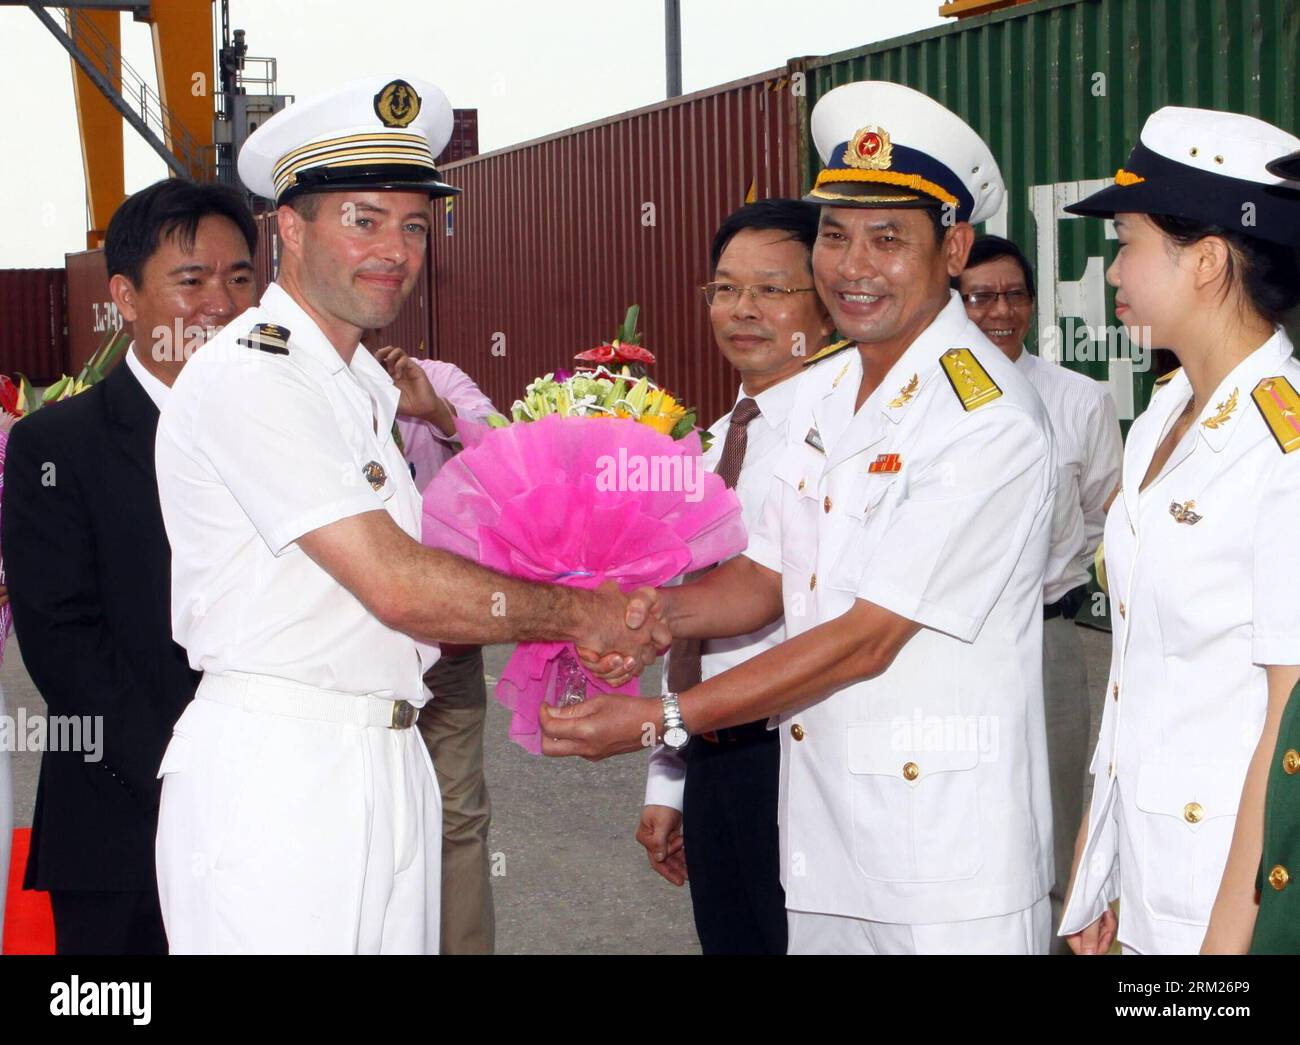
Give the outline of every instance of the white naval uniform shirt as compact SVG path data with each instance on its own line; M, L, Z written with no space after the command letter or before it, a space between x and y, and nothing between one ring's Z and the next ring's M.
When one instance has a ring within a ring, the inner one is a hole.
M1105 503L1119 481L1122 455L1122 439L1114 403L1106 387L1090 377L1042 359L1023 349L1015 363L1034 388L1046 408L1056 441L1058 470L1056 503L1043 600L1048 605L1089 581L1089 570L1101 539L1106 516Z
M776 461L788 441L786 424L793 404L799 374L754 395L760 412L746 427L746 449L736 488L746 529L752 531L757 524L770 489ZM701 680L707 680L743 663L783 641L785 636L783 622L779 621L740 637L707 641L702 644ZM645 803L682 809L685 769L684 757L661 745L653 749L649 763ZM714 442L703 456L704 467L714 472L720 460L731 418L729 412L710 427ZM662 692L667 693L668 661L663 662ZM737 396L737 402L746 396L743 386Z
M1102 727L1091 768L1098 781L1091 802L1089 833L1060 933L1077 932L1093 922L1118 894L1120 901L1119 942L1144 954L1198 950L1225 865L1246 771L1262 730L1267 704L1266 665L1300 664L1300 623L1295 594L1300 574L1295 528L1300 517L1300 454L1283 454L1251 396L1261 379L1282 375L1300 390L1300 365L1282 329L1238 365L1216 389L1161 473L1143 492L1139 490L1155 451L1191 396L1190 384L1181 370L1154 397L1130 430L1124 456L1122 488L1107 517L1104 544L1114 638ZM1175 520L1173 503L1200 516L1194 524Z
M745 554L781 574L787 634L796 635L844 614L861 598L924 625L882 675L843 687L813 706L782 715L781 846L788 909L898 923L935 923L997 916L1028 908L1046 894L1052 880L1051 817L1041 672L1042 590L1055 482L1055 454L1050 424L1037 395L1015 366L974 326L954 291L947 305L855 413L863 366L855 347L816 364L801 380L789 425L790 443L776 469L773 493ZM966 347L1001 390L1001 396L967 412L939 363L943 352ZM872 474L868 468L880 454L899 454L902 470Z
M187 650L192 668L208 672L243 672L272 676L319 688L405 700L421 707L426 699L421 674L438 659L436 650L384 625L297 545L298 537L340 519L383 508L414 540L420 537L421 500L391 433L399 394L384 369L361 347L347 366L313 321L276 283L270 284L258 306L245 312L193 355L177 379L160 418L156 447L160 503L172 551L172 614L174 638ZM261 322L289 329L289 354L280 356L237 343ZM383 468L384 481L376 491L362 474L371 461Z

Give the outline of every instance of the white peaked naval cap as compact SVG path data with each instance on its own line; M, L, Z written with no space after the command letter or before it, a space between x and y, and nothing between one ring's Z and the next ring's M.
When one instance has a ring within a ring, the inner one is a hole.
M814 107L810 122L814 141L824 166L806 200L824 205L867 207L952 207L958 222L980 223L995 215L1006 193L999 167L988 145L965 121L929 96L900 84L884 81L863 81L839 86L822 97Z
M446 146L453 130L453 113L447 97L436 85L414 76L374 75L346 84L325 93L302 99L271 117L249 137L237 157L238 175L251 192L282 203L303 192L351 189L384 189L428 192L430 196L447 196L460 191L442 181L434 159Z

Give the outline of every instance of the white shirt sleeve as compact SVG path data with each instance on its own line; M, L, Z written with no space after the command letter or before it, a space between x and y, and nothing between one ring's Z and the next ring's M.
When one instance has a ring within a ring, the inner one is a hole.
M1042 429L1018 409L976 409L949 434L947 446L911 477L909 489L886 523L887 527L859 581L858 596L913 621L968 642L973 641L1024 552L1035 525L1049 526L1055 463Z
M288 360L249 349L250 358L233 367L210 367L193 422L194 449L204 456L276 556L301 536L337 520L384 507L382 500L365 479L340 429L340 421L327 396Z
M1086 435L1087 458L1080 479L1080 499L1084 517L1087 561L1091 562L1102 539L1106 519L1105 503L1120 481L1123 447L1121 432L1113 399L1108 391L1104 390L1096 407L1088 413Z
M652 750L649 761L644 804L665 806L679 811L682 809L686 766L683 756L661 744Z

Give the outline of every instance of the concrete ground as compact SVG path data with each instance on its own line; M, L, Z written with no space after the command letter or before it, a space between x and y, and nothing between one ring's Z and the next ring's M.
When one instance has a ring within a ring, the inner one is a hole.
M554 760L528 755L507 739L509 713L490 699L485 752L486 772L494 810L490 844L498 873L494 880L499 953L568 954L698 954L688 891L673 887L649 868L642 848L633 838L643 798L646 756L640 753L593 764L578 759ZM46 711L25 670L17 643L11 635L0 674L9 715L25 706L28 716ZM40 755L18 751L12 755L16 826L31 825ZM1091 685L1104 685L1109 663L1110 635L1081 628ZM488 649L489 690L509 653L509 646ZM659 676L657 666L644 675L643 692L658 692Z

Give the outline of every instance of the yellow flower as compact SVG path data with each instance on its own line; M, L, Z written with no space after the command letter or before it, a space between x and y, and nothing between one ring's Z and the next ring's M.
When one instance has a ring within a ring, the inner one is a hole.
M673 416L663 415L654 415L646 414L639 419L640 423L648 425L661 434L670 435L679 418Z

